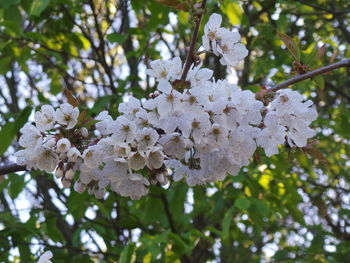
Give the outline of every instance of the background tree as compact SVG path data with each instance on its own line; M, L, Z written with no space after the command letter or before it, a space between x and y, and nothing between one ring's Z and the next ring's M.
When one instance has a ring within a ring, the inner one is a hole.
M349 118L350 114L349 69L345 68L295 84L293 88L312 98L318 107L319 117L314 124L318 133L315 142L301 151L285 148L278 155L268 158L262 153L256 155L253 164L243 169L237 177L227 177L224 181L190 188L183 182L172 183L168 190L153 185L148 196L136 202L110 193L102 200L62 188L61 183L43 172L17 173L11 156L18 146L14 140L19 130L39 105L47 103L56 106L65 101L65 90L71 91L92 116L107 108L114 116L118 116L117 107L126 94L142 98L155 91L155 83L144 74L151 60L162 58L166 59L178 55L185 59L195 25L191 18L194 14L178 1L46 0L12 0L0 2L0 125L0 160L3 165L0 170L9 174L0 178L0 260L6 262L33 262L46 249L53 250L54 262L132 262L345 262L350 253L349 196ZM350 7L349 1L293 1L287 0L269 1L207 1L207 12L204 16L200 31L212 12L223 13L225 26L238 28L250 53L231 77L237 77L241 87L256 92L263 86L270 86L310 70L349 57L350 32L348 28ZM204 65L214 70L214 78L223 78L229 73L214 55L200 55ZM300 56L288 51L278 32L291 36L300 48Z

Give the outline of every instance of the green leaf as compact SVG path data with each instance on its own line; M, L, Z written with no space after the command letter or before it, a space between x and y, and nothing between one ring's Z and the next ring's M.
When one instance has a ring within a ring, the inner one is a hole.
M235 205L233 205L225 214L222 225L222 237L223 239L227 239L229 236L229 232L231 224L233 219L233 215L235 210Z
M189 248L185 242L182 239L179 235L172 232L169 232L167 236L168 236L168 238L174 242L174 250L179 252L182 253L187 253L185 252L189 250Z
M11 178L9 187L8 188L10 197L13 199L15 199L23 189L25 185L24 176L22 175L15 174L11 174L10 177Z
M120 257L119 262L120 263L129 263L133 261L131 261L133 253L135 248L135 244L133 243L129 243L123 250Z
M46 9L50 2L50 0L34 0L32 3L29 13L30 13L30 15L38 16Z
M238 2L236 1L224 1L226 2L222 5L221 6L221 10L228 16L229 20L232 25L237 25L241 24L242 14L243 16L243 11Z
M324 89L325 83L325 81L323 75L317 75L319 76L315 76L313 79L314 81L320 89Z
M3 126L1 127L0 134L1 141L0 146L0 156L4 153L11 144L13 140L18 132L23 126L27 121L30 114L31 114L32 109L29 105L28 107L24 108L16 117L14 122L8 122Z
M253 199L254 205L257 209L260 214L265 217L268 216L269 212L269 207L266 205L261 201L257 199Z
M294 40L289 36L285 34L281 33L278 33L278 35L285 45L291 54L295 59L296 61L300 62L300 50L298 46Z
M124 34L112 33L107 36L107 40L111 42L112 43L117 43L121 44L124 43L128 36L127 34L123 35Z
M237 198L234 204L235 208L236 207L243 210L248 209L251 203L251 201L247 198Z
M0 8L2 8L6 9L10 6L12 5L16 5L21 1L19 0L2 0L4 1L0 1Z
M108 107L108 103L115 97L112 95L107 95L99 98L98 99L95 103L93 107L91 108L90 112L96 114L100 112L107 107Z

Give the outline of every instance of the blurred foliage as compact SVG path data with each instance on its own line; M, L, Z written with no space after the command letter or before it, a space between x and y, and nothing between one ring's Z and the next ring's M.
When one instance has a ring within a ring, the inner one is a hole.
M340 69L321 77L299 83L293 87L313 99L318 108L319 118L314 124L318 133L313 147L318 150L298 151L283 146L280 154L267 159L262 152L256 155L254 162L237 176L209 185L190 188L183 182L172 183L168 189L153 185L148 196L136 202L111 193L103 200L97 200L86 193L82 194L63 189L53 176L37 172L0 177L0 262L34 262L44 250L52 250L55 262L261 262L347 262L350 255L350 196L349 192L350 118L350 69ZM179 55L183 58L191 37L191 14L186 7L196 1L135 0L0 0L0 162L7 162L18 146L13 140L18 131L30 116L32 109L46 103L58 105L65 100L65 89L79 98L80 106L90 117L106 108L115 116L123 96L132 94L140 99L155 90L154 83L143 73L151 60ZM350 3L346 0L293 1L289 0L222 0L208 2L203 24L207 21L209 14L215 12L223 14L225 26L239 30L250 54L236 71L241 88L256 91L262 86L274 84L288 79L297 71L296 64L308 70L350 57ZM227 72L214 56L202 56L204 65L215 70L214 78L224 78ZM320 161L318 151L322 152L328 162ZM294 58L287 49L294 51Z

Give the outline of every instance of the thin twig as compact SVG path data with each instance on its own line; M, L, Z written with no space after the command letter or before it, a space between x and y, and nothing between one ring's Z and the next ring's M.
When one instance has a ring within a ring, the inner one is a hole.
M329 72L339 68L348 67L350 67L350 59L346 59L339 62L322 67L304 74L298 75L284 82L278 84L268 89L267 92L275 92L279 90L287 87L291 85L310 78Z
M189 50L186 59L181 77L181 81L183 82L185 81L189 70L191 65L192 65L193 61L195 46L197 41L199 29L201 22L201 20L203 15L201 12L197 17L196 25L195 26L191 40ZM200 7L202 9L204 9L206 4L207 0L203 0Z
M5 175L11 173L13 173L21 171L25 171L27 170L25 166L23 166L13 163L9 164L0 164L0 175Z

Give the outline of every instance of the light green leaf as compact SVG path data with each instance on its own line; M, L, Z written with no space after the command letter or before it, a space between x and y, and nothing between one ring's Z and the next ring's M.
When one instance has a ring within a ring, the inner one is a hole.
M315 83L316 83L319 88L323 90L325 85L325 81L323 75L317 75L319 76L315 76L313 79Z
M241 22L243 11L237 1L224 1L226 2L222 5L221 6L221 10L228 16L229 20L232 25L237 25L241 24Z
M3 126L1 127L0 134L1 141L0 146L0 156L4 153L11 144L14 138L18 132L23 126L27 121L30 114L32 110L32 108L28 106L28 107L24 108L16 117L14 122L8 122Z
M50 0L34 0L32 3L30 10L30 15L38 16L46 9L50 2Z
M25 184L24 177L23 175L11 174L10 177L11 177L10 184L8 188L8 190L9 194L12 199L15 199L23 189Z
M125 34L112 33L107 36L107 40L111 42L112 43L117 43L121 44L124 43L128 36L129 35Z
M235 210L235 205L228 210L227 211L225 214L222 225L222 237L223 239L227 239L229 236L229 232L231 224L233 219L233 215Z
M235 208L236 207L243 210L248 209L251 203L251 201L247 198L237 198L234 204Z
M129 243L123 250L120 257L119 262L120 263L128 263L132 262L132 256L134 252L135 246L135 244L133 243Z

